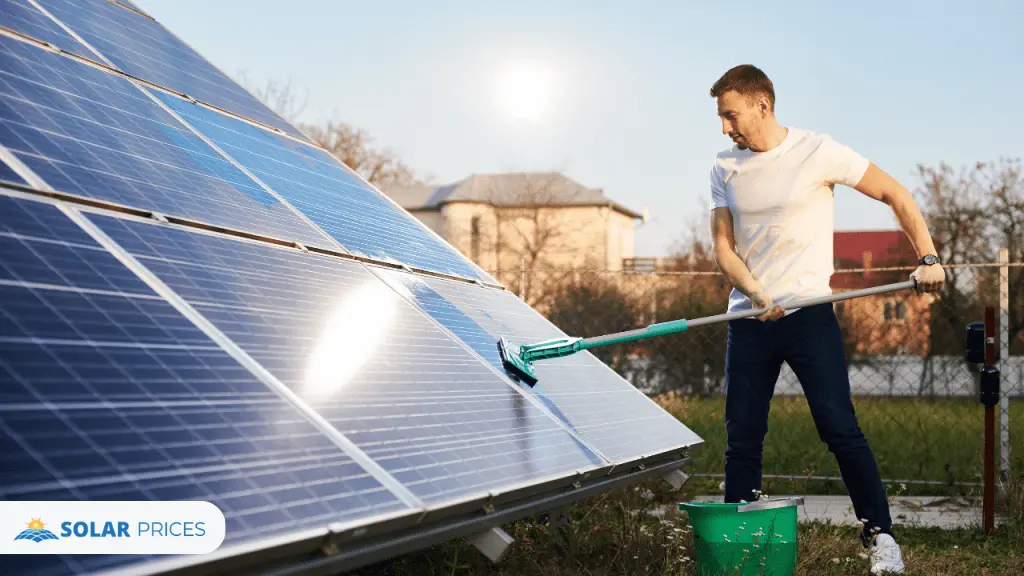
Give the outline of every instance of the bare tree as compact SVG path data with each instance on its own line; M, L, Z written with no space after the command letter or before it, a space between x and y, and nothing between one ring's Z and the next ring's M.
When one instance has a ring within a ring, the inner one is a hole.
M381 189L396 186L409 186L425 182L416 177L412 169L403 162L390 150L378 150L370 147L372 139L364 130L355 128L346 124L329 121L323 126L303 125L302 129L305 134L368 181Z
M307 90L301 104L297 104L297 99L292 86L291 80L282 83L273 79L269 80L260 86L244 72L240 72L238 82L252 93L255 97L268 106L287 121L294 123L305 109L308 103L308 92Z
M1024 242L1021 237L1024 226L1024 180L1021 176L1020 160L1001 160L997 162L980 162L957 173L944 162L937 167L918 166L924 185L917 193L940 256L946 263L973 263L994 262L1000 248L1007 248L1012 262L1024 262ZM951 268L948 272L948 280L934 310L932 332L936 353L961 354L965 323L983 318L983 306L996 304L994 297L997 275L994 269L973 269ZM1024 299L1011 297L1009 315L1009 340L1020 348L1018 338L1024 328ZM1024 293L1024 276L1020 267L1011 267L1008 289L1011 295Z

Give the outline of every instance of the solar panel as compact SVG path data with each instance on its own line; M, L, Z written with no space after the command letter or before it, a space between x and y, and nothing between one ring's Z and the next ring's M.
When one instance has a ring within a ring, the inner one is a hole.
M428 504L477 496L547 477L571 475L606 463L478 360L360 264L326 256L297 254L292 250L221 238L107 216L91 215L93 221L283 383L288 386L411 491Z
M26 0L0 0L0 24L17 32L39 40L45 41L69 50L82 52L85 48L72 37L57 23L33 6Z
M69 2L65 0L39 0L40 5L72 30L116 67L132 75L275 128L297 137L302 137L301 133L197 53L160 24L149 18L106 0L88 0L80 2ZM92 53L79 46L61 46L85 56L94 57Z
M57 209L48 204L0 195L0 463L0 500L208 500L225 512L227 527L225 547L266 537L297 533L338 521L368 521L405 507L299 412L273 393ZM72 574L146 559L135 556L0 556L0 574Z
M549 410L605 456L615 462L629 461L653 453L664 452L700 443L698 436L588 352L582 352L566 358L537 361L534 365L540 381L534 388L523 387L526 393L535 395ZM381 271L382 275L406 286L419 306L470 346L484 359L499 370L503 370L496 346L497 340L504 335L517 344L532 343L567 335L511 293L487 288L462 285L441 279L416 277L396 271Z
M494 280L464 256L430 232L428 228L383 195L363 183L349 169L323 150L301 144L169 95L161 94L159 98L195 128L329 234L351 253L452 275L478 279L497 284Z
M334 247L333 243L285 204L267 192L127 80L12 38L0 36L0 142L52 187L63 192L200 221L316 246Z
M258 566L281 555L304 562L284 568L338 569L497 524L651 475L671 472L700 438L588 353L536 364L542 381L532 390L507 378L495 346L502 335L522 344L563 334L512 294L463 280L497 283L479 267L321 148L311 145L285 122L129 1L0 0L0 48L0 194L0 470L0 500L207 500L226 514L226 541L214 555L181 559L128 556L0 556L0 573L73 574L120 567L130 574L196 565L217 573ZM40 40L292 135L288 137L43 46Z

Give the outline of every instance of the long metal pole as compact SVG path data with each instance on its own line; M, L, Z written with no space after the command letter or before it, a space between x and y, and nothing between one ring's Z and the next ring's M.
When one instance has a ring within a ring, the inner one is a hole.
M1009 362L1009 258L1008 249L1004 248L999 251L1000 275L1000 301L999 305L1000 313L1000 350L999 359L1001 366L1000 375L1006 387L1001 387L1000 410L1000 475L1003 481L1009 480L1011 451L1009 413L1010 395L1014 391L1010 390L1012 379L1006 376L1012 368Z
M654 324L644 328L584 339L580 343L579 348L585 349L649 338L683 331L695 326L726 322L732 320L759 316L768 310L768 308L758 308L750 310L721 314L690 320L683 319ZM913 280L857 290L835 293L824 296L807 299L789 304L786 309L795 309L867 296L914 288L917 283Z

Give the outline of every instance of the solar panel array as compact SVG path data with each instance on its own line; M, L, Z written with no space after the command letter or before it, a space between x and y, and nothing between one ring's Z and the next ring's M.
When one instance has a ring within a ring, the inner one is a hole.
M302 134L131 3L110 1L0 0L0 470L0 500L206 500L225 513L227 533L220 554L302 537L310 531L412 523L504 495L509 498L543 484L567 485L584 474L602 474L694 445L701 439L588 353L538 364L538 387L523 387L503 373L495 343L502 335L523 343L564 334L404 210ZM141 574L167 560L122 555L50 556L0 558L1 573L68 574L122 567Z

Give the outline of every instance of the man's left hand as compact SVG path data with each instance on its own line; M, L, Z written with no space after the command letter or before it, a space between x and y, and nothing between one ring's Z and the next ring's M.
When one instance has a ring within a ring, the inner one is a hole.
M911 278L917 281L917 292L937 292L943 287L945 280L945 272L940 263L930 265L921 265L911 274Z

